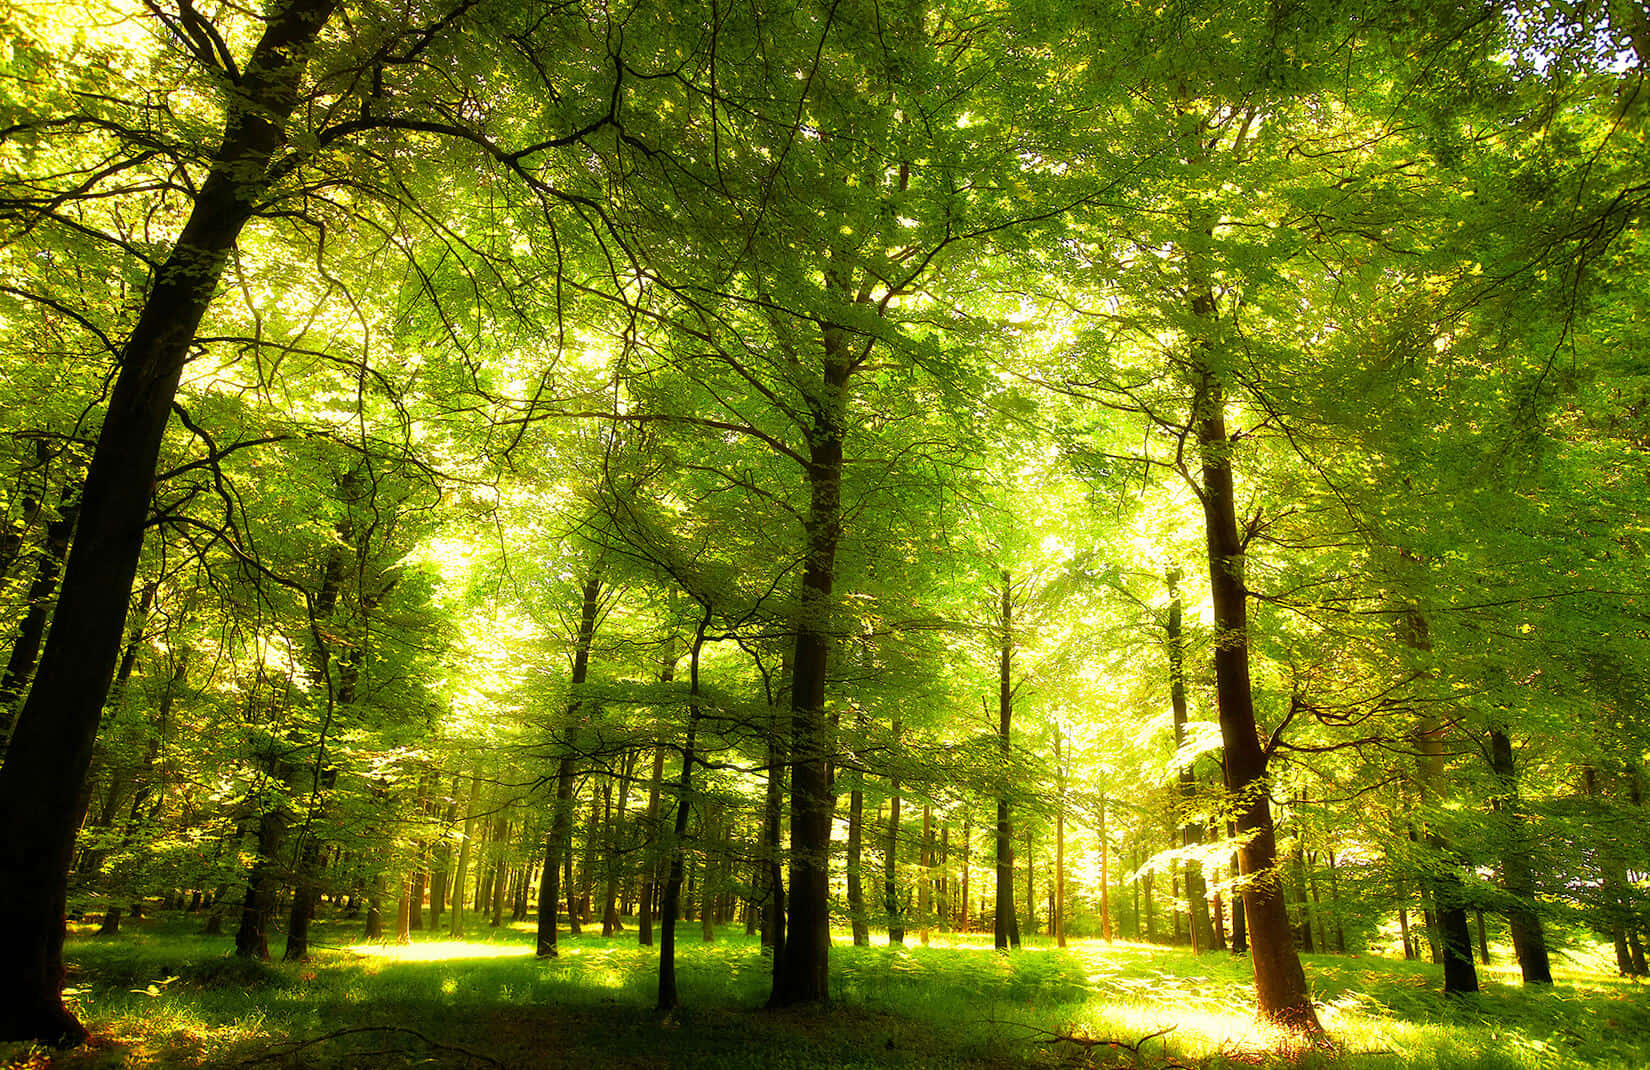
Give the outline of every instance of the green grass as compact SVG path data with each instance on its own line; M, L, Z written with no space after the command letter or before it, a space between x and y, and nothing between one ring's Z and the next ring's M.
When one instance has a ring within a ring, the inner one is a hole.
M71 997L96 1038L89 1047L61 1055L25 1045L0 1045L0 1066L513 1067L870 1067L999 1068L1031 1066L1300 1067L1358 1070L1539 1070L1574 1067L1639 1070L1650 1065L1650 995L1639 985L1597 972L1562 969L1551 991L1525 991L1507 967L1482 971L1487 991L1464 1001L1441 998L1436 967L1375 957L1307 956L1307 969L1336 1050L1306 1050L1255 1025L1247 960L1123 943L1076 941L1065 952L1037 943L1010 957L991 951L988 938L947 938L928 948L832 948L832 1007L767 1013L768 964L752 941L731 933L703 945L694 923L680 929L678 985L685 1006L667 1017L655 1013L656 950L636 948L634 936L565 938L559 959L538 961L528 926L495 931L474 925L470 941L419 941L408 947L357 945L358 923L319 923L315 961L286 967L228 958L229 940L198 935L198 919L170 916L129 925L117 939L74 933L68 945Z

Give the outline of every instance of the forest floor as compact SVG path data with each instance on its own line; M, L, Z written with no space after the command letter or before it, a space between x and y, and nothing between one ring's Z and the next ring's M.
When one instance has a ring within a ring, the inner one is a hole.
M1356 1070L1543 1070L1574 1067L1639 1070L1650 1065L1650 989L1594 970L1561 969L1551 991L1524 991L1513 966L1481 968L1484 993L1450 1001L1438 995L1439 968L1375 956L1306 956L1306 968L1334 1049L1307 1050L1255 1026L1247 959L1138 944L1075 940L1063 952L1037 941L1013 956L990 951L989 936L935 938L933 946L853 948L840 943L831 951L832 1003L828 1009L764 1012L769 966L752 939L729 932L703 944L696 923L681 925L678 955L679 1010L656 1014L657 950L637 948L634 933L565 937L557 960L536 960L529 926L492 930L472 922L469 941L417 940L409 947L358 944L360 922L316 923L314 961L283 966L229 958L229 938L200 936L197 916L127 922L118 938L72 933L68 942L69 997L95 1035L90 1045L64 1054L19 1044L0 1045L0 1068L223 1067L661 1068L876 1067L1002 1070L1012 1067L1290 1067Z

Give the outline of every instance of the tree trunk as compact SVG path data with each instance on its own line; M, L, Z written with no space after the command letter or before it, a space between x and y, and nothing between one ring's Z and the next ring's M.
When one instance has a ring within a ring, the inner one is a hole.
M1278 877L1274 828L1267 789L1267 755L1260 745L1249 672L1247 593L1244 572L1245 548L1238 531L1230 443L1224 422L1225 391L1199 341L1196 356L1197 389L1193 409L1201 466L1201 490L1213 606L1215 682L1228 786L1236 808L1236 829L1243 840L1238 852L1244 881L1242 893L1247 937L1254 969L1258 1012L1262 1018L1285 1028L1318 1035L1322 1032L1289 931L1287 909ZM1193 314L1211 322L1217 313L1212 293L1206 289L1193 298Z
M643 852L644 878L639 896L638 919L638 946L653 946L656 890L656 876L660 865L656 853L658 842L660 791L665 753L662 738L654 748L646 822L646 834L649 838L647 850ZM674 663L661 676L661 682L668 683L673 675Z
M1013 895L1012 828L1009 799L1004 795L998 799L996 825L994 947L1000 951L1009 949L1015 922ZM1012 705L1013 692L1011 681L1014 645L1012 588L1008 571L1004 568L1000 575L1001 584L999 662L999 728L998 743L1000 759L1006 771L1010 756Z
M685 844L691 809L692 770L696 755L696 732L701 713L699 702L700 688L700 657L711 615L707 606L698 626L690 651L690 677L688 719L683 747L683 763L677 786L677 802L668 872L661 903L660 958L657 1010L667 1011L676 1008L680 1002L676 984L674 951L676 923L683 887Z
M808 399L812 420L808 442L809 511L805 524L807 554L802 578L795 650L792 660L791 837L786 954L777 962L769 1006L780 1007L827 1000L830 940L829 863L832 822L835 804L829 768L835 745L824 709L827 665L831 642L835 560L842 529L841 491L845 418L850 376L854 366L849 333L829 323L824 328L822 391Z
M414 897L422 892L421 884L416 890L410 880L403 878L401 886L397 912L397 921L396 944L401 945L411 944L411 917L418 905Z
M846 853L846 900L851 926L853 945L859 947L869 946L869 929L866 918L862 878L863 856L863 791L856 773L854 786L849 795Z
M128 603L143 538L161 444L184 363L235 242L269 189L268 165L285 141L285 124L296 103L304 61L337 0L292 0L277 8L245 65L228 105L224 136L171 253L153 277L141 310L123 348L82 494L79 526L64 569L54 621L0 773L0 1041L31 1039L72 1044L84 1039L85 1030L61 1000L66 885L79 815L76 808L124 634Z
M890 808L884 857L884 905L887 921L889 945L904 945L904 931L902 914L897 888L901 801L899 780L896 776L890 783ZM896 738L899 730L896 724Z
M1436 932L1444 967L1444 993L1451 994L1477 992L1479 988L1472 952L1472 940L1467 918L1464 885L1452 863L1447 863L1432 880ZM1418 772L1417 783L1424 804L1426 796L1440 789L1444 773L1442 729L1428 714L1421 714L1415 733ZM1426 836L1427 844L1441 854L1448 855L1448 847L1437 832L1429 829ZM1418 629L1410 641L1419 645L1424 643L1424 621L1415 613L1410 620Z
M965 932L970 928L969 880L971 864L971 843L972 837L971 816L965 809L962 831L962 851L961 870L959 880L959 905L958 930Z
M453 891L451 901L451 917L448 929L448 936L455 939L463 936L464 894L468 865L472 851L472 844L475 833L475 825L480 803L481 779L473 773L465 816L461 843L453 880Z
M557 953L557 913L561 896L560 884L564 860L570 860L574 786L577 754L577 715L582 703L578 691L587 680L590 650L600 605L601 574L598 566L592 568L581 588L581 608L570 681L571 698L566 719L567 737L558 767L556 796L551 828L546 840L545 857L541 874L536 949L537 957L555 957ZM578 933L576 912L569 909L569 933Z
M1178 584L1181 576L1179 569L1169 570L1166 578L1171 597L1166 628L1174 733L1177 750L1185 747L1188 716L1184 669L1183 608ZM1206 883L1199 864L1194 861L1185 866L1184 877L1191 932L1191 944L1194 954L1210 950L1213 945L1213 930L1209 910ZM1195 803L1196 771L1189 761L1179 770L1177 809L1180 815L1181 845L1189 847L1203 842L1203 824L1188 811Z
M288 818L279 803L270 806L260 817L257 833L256 858L249 874L240 925L236 935L235 952L237 956L268 960L267 925L274 913L276 893L274 872L278 864L277 856L286 838Z
M1512 940L1524 984L1553 984L1544 931L1540 917L1535 911L1536 892L1534 875L1531 866L1531 845L1518 788L1518 781L1510 739L1499 726L1489 730L1491 766L1502 792L1493 804L1506 823L1501 864L1503 886L1512 898L1507 915ZM1488 964L1487 944L1480 936L1484 960ZM1482 914L1478 923L1482 933Z
M922 946L928 946L930 941L930 928L929 919L932 908L932 888L933 850L931 806L925 804L923 808L922 825L922 837L919 848L918 914L920 921L919 939Z
M53 605L52 599L60 572L67 556L80 505L75 498L80 489L79 482L71 480L63 489L57 517L48 524L33 578L25 595L26 612L18 627L4 671L0 673L0 749L4 746L13 724L16 707L24 692L35 667Z
M784 878L781 859L784 811L784 743L782 735L782 707L769 695L770 717L766 742L767 773L765 787L761 850L759 860L764 872L762 884L763 896L760 906L761 945L773 958L775 971L779 970L785 953Z
M1108 943L1112 942L1114 933L1111 907L1109 869L1109 848L1106 817L1107 801L1103 792L1098 805L1098 835L1100 855L1101 917L1102 938Z
M1060 731L1057 726L1055 734L1055 750L1057 781L1056 812L1056 851L1053 901L1051 907L1051 929L1059 948L1067 947L1065 927L1066 918L1065 861L1065 834L1064 823L1066 804L1066 776Z

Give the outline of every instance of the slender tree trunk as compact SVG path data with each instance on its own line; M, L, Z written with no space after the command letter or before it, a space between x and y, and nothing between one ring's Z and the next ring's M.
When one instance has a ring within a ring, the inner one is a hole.
M785 763L784 759L783 708L770 696L770 718L766 741L767 774L765 788L760 862L764 870L761 910L761 946L773 956L774 972L781 970L786 944L784 901L784 875L781 857L783 839Z
M649 838L648 849L643 854L644 878L640 894L638 913L638 946L653 946L656 890L655 880L659 867L659 861L655 854L658 842L660 792L665 754L662 738L654 749L647 810L646 834ZM666 674L661 673L661 682L670 682ZM667 671L673 677L673 663Z
M454 939L463 936L464 894L468 865L471 856L476 820L480 805L481 782L479 776L472 774L460 848L453 881L452 907L448 935Z
M78 530L64 568L53 624L0 771L0 1041L37 1039L55 1043L79 1043L86 1031L61 1001L66 890L79 815L76 810L120 648L162 441L184 362L240 232L262 201L271 180L267 167L286 141L285 124L296 104L304 62L337 0L293 0L276 8L246 63L228 105L224 136L171 253L152 278L142 309L124 345L83 490Z
M869 946L869 929L866 918L862 876L863 858L863 791L856 773L853 787L849 795L846 853L846 899L854 946Z
M25 597L26 612L17 629L12 647L4 669L0 674L0 749L4 746L13 724L15 711L35 667L51 612L59 575L67 556L80 505L75 497L80 491L79 481L70 481L64 488L57 516L47 526L35 573Z
M1228 784L1236 809L1236 827L1243 840L1238 852L1244 880L1242 895L1260 1017L1286 1028L1318 1035L1323 1031L1312 1004L1300 960L1290 938L1286 905L1277 872L1275 833L1267 789L1267 754L1261 747L1250 682L1245 547L1238 530L1230 443L1225 424L1225 390L1211 367L1202 341L1195 348L1198 366L1193 413L1201 463L1201 502L1204 512L1215 633L1214 662L1216 689ZM1203 321L1213 321L1217 311L1211 290L1203 290L1193 299L1193 314Z
M401 882L397 911L396 938L397 945L407 945L411 943L411 928L410 921L413 911L417 905L413 898L415 893L411 881L404 876Z
M546 840L545 857L541 874L536 949L537 957L555 957L557 953L557 914L561 893L560 883L564 861L570 861L574 788L577 754L577 716L582 704L579 691L587 680L590 653L600 605L601 572L599 565L592 567L581 588L580 620L575 640L574 660L570 677L570 690L573 695L566 718L567 735L558 767L555 803L551 827ZM569 932L578 933L576 910L569 903Z
M921 946L928 946L930 941L930 928L929 919L932 908L931 896L932 892L933 847L931 806L925 804L923 808L922 825L922 837L919 849L918 911L920 922L919 938Z
M696 732L701 713L699 702L700 688L700 657L711 615L707 606L696 631L690 651L690 677L688 719L683 747L683 762L677 785L677 801L669 861L669 868L661 902L660 957L657 1010L668 1011L680 1004L676 983L674 950L676 924L683 884L685 845L692 799L692 770L696 755Z
M1189 719L1184 670L1183 607L1178 585L1181 575L1178 569L1168 571L1167 580L1171 598L1166 627L1174 731L1177 750L1186 746L1186 727ZM1207 951L1213 946L1213 929L1209 912L1206 883L1199 864L1194 861L1186 865L1184 878L1191 933L1191 946L1195 954ZM1189 847L1203 842L1203 823L1189 812L1195 803L1197 778L1193 764L1188 762L1179 771L1177 809L1180 816L1182 845Z
M899 781L896 776L890 783L890 809L884 858L884 906L887 919L889 945L904 945L904 927L897 886L901 799Z
M435 853L436 860L431 872L430 891L430 913L429 930L433 933L439 931L441 914L446 910L452 854L451 837L446 833L456 824L458 811L458 800L454 797L449 799L442 827L442 837ZM452 782L455 788L458 779L455 775Z
M1056 810L1056 849L1053 899L1051 907L1051 929L1058 948L1067 947L1065 928L1066 916L1065 855L1066 776L1060 731L1057 726L1055 736L1055 750L1057 781Z
M831 830L835 803L829 770L834 748L831 720L824 714L826 671L831 641L835 560L842 529L841 489L846 408L854 363L849 333L836 325L824 326L822 391L809 399L812 421L808 442L809 511L805 525L807 555L803 572L795 651L792 661L791 830L787 944L783 962L777 961L769 1006L780 1007L827 1000L830 939L829 865Z
M962 831L962 850L961 871L959 879L959 906L958 929L965 932L970 930L970 917L969 882L971 863L971 847L972 839L971 816L965 809Z
M702 806L702 842L704 846L703 857L700 919L702 942L709 943L714 942L718 910L717 906L719 879L717 859L713 852L720 836L719 817L715 812L715 805L708 800Z
M1106 817L1107 801L1103 792L1100 798L1098 809L1098 835L1100 855L1101 923L1102 938L1109 944L1113 941L1114 932L1111 905L1109 870L1109 848Z
M1009 798L1005 795L997 799L994 946L999 951L1009 949L1016 924L1013 896L1012 827ZM1012 590L1009 572L1005 569L1000 573L1001 586L999 653L999 726L998 744L1000 759L1006 769L1010 756L1011 724L1013 691L1011 681L1014 646Z

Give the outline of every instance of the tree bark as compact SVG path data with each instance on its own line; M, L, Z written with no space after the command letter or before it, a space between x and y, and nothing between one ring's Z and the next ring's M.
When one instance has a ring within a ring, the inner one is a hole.
M35 574L25 595L27 609L19 625L4 671L0 675L0 749L4 748L14 720L14 713L35 667L53 605L52 599L60 572L68 553L80 505L74 496L79 492L79 483L72 482L64 488L57 516L47 525L44 544L36 564Z
M1462 879L1450 862L1431 881L1436 925L1431 927L1436 934L1444 969L1444 994L1472 993L1479 990ZM1424 802L1427 796L1439 790L1444 774L1442 728L1426 713L1420 717L1415 733L1417 756L1417 786ZM1426 841L1434 850L1448 856L1448 846L1437 830L1427 829ZM1410 640L1419 647L1425 643L1424 621L1415 613L1410 623L1418 629Z
M269 190L269 164L286 141L285 125L296 104L305 59L337 0L291 0L274 11L228 99L224 137L173 249L155 275L121 357L82 494L79 527L65 566L54 621L0 774L0 1039L78 1043L86 1032L61 999L66 884L75 841L75 802L82 787L122 640L162 440L185 359L239 234Z
M668 873L661 902L660 957L657 1009L667 1011L677 1007L680 1002L676 984L674 951L676 923L683 888L685 844L691 807L692 770L696 755L696 732L701 713L699 702L700 690L700 656L711 617L707 606L698 626L690 649L688 719L683 746L683 762L677 785L677 802Z
M475 833L475 824L480 804L481 781L479 776L472 774L459 854L454 874L451 902L451 917L448 929L449 936L456 939L463 936L464 894L468 865L472 852L472 845Z
M661 727L659 737L655 744L649 786L645 834L648 838L647 849L642 853L644 877L639 897L638 916L638 946L652 946L654 934L656 883L660 862L656 855L659 839L659 810L665 751ZM660 683L670 683L674 676L674 654L660 673Z
M1066 773L1062 748L1061 734L1057 726L1055 734L1055 750L1057 781L1056 814L1056 848L1054 892L1051 914L1051 928L1058 948L1066 948L1065 829L1064 825L1066 804Z
M1531 843L1522 809L1516 769L1510 739L1499 726L1489 730L1491 767L1502 790L1493 805L1503 816L1506 823L1502 861L1502 884L1513 900L1506 914L1524 984L1553 984L1547 946L1541 919L1534 909L1536 898L1535 878L1531 866ZM1487 965L1487 946L1482 951Z
M808 399L810 414L807 477L811 502L804 528L806 548L792 677L791 808L791 853L788 880L788 928L785 958L777 963L768 1006L779 1007L827 1000L830 940L829 865L832 821L835 803L829 768L835 745L824 708L827 665L831 643L837 549L842 530L841 490L847 394L854 364L848 331L828 323L823 330L822 389Z
M996 821L994 948L1000 951L1008 950L1016 927L1013 896L1012 826L1009 800L1005 794L998 799ZM1012 590L1009 572L1005 569L1000 572L1001 586L999 652L999 755L1005 769L1010 757L1010 747L1013 691L1011 681L1014 646Z
M1245 548L1238 529L1230 442L1225 425L1225 389L1209 364L1203 342L1198 342L1194 420L1201 465L1200 499L1203 508L1214 621L1214 670L1228 785L1236 809L1235 828L1243 840L1238 852L1244 882L1242 894L1246 930L1254 969L1259 1016L1283 1027L1316 1035L1322 1032L1290 934L1287 910L1277 871L1275 833L1268 794L1267 755L1260 744L1250 681ZM1211 322L1217 313L1212 293L1205 289L1193 299L1193 314Z
M890 783L890 808L884 856L884 907L887 919L888 941L890 945L904 945L904 931L902 911L898 896L898 855L901 801L899 780L896 776Z
M919 851L918 913L920 921L919 939L922 946L928 946L930 941L929 919L932 907L932 885L931 876L933 865L932 815L930 805L924 804L922 818L922 836Z
M1166 627L1174 731L1177 750L1185 747L1188 716L1184 669L1183 608L1179 587L1180 571L1176 568L1166 575L1171 598ZM1190 921L1191 944L1194 954L1210 950L1213 945L1213 929L1209 911L1206 883L1199 864L1195 861L1187 864L1183 873ZM1190 812L1196 792L1196 772L1191 762L1179 770L1177 809L1180 815L1182 846L1190 846L1203 843L1203 825Z
M581 587L581 607L570 680L571 698L566 719L568 737L558 766L556 796L551 828L547 837L544 864L541 872L536 950L537 957L555 957L557 953L557 913L561 896L561 877L564 860L570 859L574 787L577 753L577 718L581 705L579 690L587 680L590 650L600 605L601 577L599 568L593 568ZM569 909L569 932L578 932L575 911Z
M863 793L857 773L849 798L846 850L846 899L854 946L869 946L869 929L866 919L862 876L863 858Z

